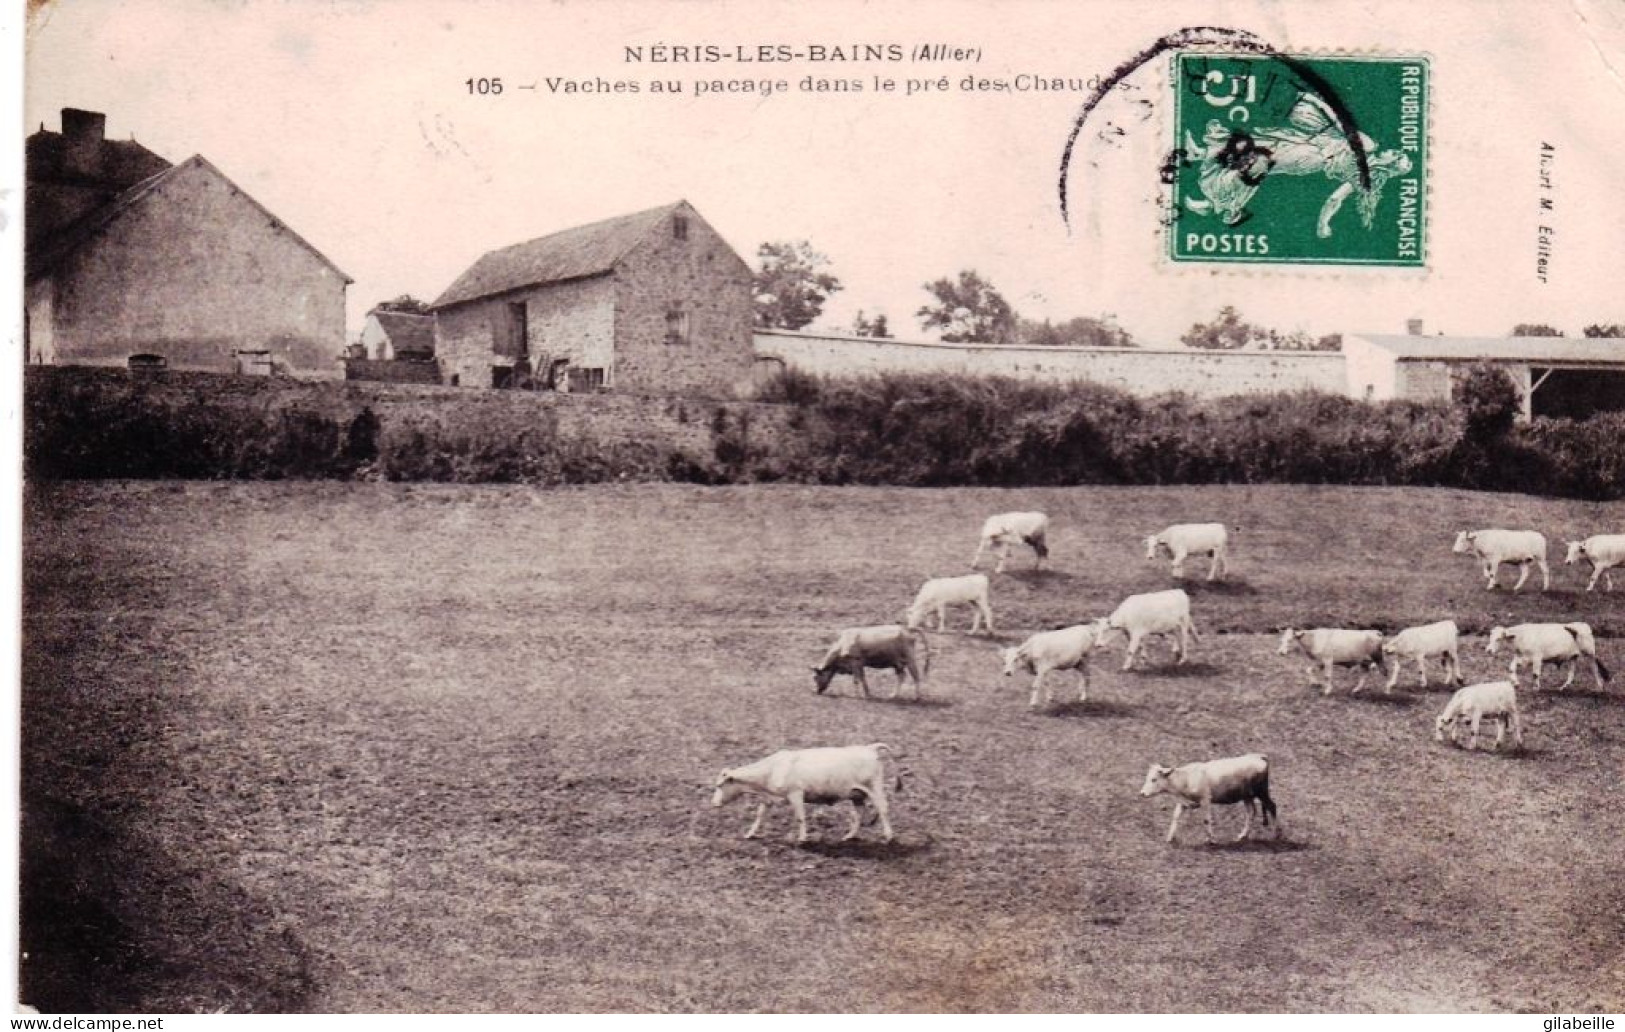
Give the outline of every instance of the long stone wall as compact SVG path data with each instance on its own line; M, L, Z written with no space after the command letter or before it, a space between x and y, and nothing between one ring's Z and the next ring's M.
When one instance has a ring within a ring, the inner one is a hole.
M1309 390L1345 395L1349 389L1344 357L1337 352L1217 351L1156 348L1060 348L911 342L772 331L754 335L759 365L783 364L815 374L840 375L895 371L1006 375L1051 380L1090 380L1145 395L1176 391L1205 396Z

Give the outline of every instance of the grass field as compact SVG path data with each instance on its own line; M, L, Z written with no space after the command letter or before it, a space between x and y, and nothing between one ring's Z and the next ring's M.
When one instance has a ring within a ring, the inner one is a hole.
M1284 625L1400 626L1453 615L1472 636L1463 657L1470 680L1503 675L1480 635L1495 622L1588 619L1607 662L1625 669L1625 593L1584 595L1579 570L1556 565L1550 594L1486 592L1472 562L1448 551L1456 529L1493 524L1538 527L1551 539L1625 528L1625 506L1425 490L1265 487L1000 491L648 486L557 490L333 484L110 483L33 485L25 504L23 998L45 1010L596 1011L781 1010L1118 1011L1625 1010L1625 685L1524 695L1526 750L1513 756L1450 750L1430 738L1444 688L1322 698L1269 633ZM1145 563L1138 539L1170 521L1219 519L1237 527L1228 584L1189 584L1203 637L1188 668L1119 673L1120 649L1097 661L1090 702L1028 712L1026 678L1003 680L991 640L936 634L926 701L861 700L847 680L817 697L807 670L839 627L892 620L924 577L963 571L983 515L1013 507L1052 513L1052 567L1035 576L1022 556L992 586L1001 640L1103 614L1125 594L1169 585L1166 563ZM715 773L783 747L875 741L896 747L910 776L892 806L899 841L837 844L846 811L819 813L819 845L790 846L788 809L771 810L764 840L742 840L750 809L708 807ZM1170 802L1137 797L1146 767L1255 750L1269 754L1285 838L1209 848L1189 817L1177 846L1163 843Z

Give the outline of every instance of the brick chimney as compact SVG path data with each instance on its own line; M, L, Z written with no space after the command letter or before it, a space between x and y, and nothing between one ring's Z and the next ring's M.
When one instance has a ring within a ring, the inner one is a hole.
M1408 335L1417 336L1423 335L1424 331L1424 324L1422 318L1409 318L1406 323Z
M90 176L98 173L105 135L106 117L103 113L65 107L61 112L62 135L64 142L62 156L64 172Z

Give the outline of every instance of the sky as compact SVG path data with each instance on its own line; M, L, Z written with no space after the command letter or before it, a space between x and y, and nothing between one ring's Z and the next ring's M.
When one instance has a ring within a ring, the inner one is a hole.
M836 3L416 0L58 0L35 7L26 25L25 129L57 128L63 106L105 111L109 136L135 139L175 163L200 153L348 273L350 333L373 303L405 293L431 300L482 253L569 226L687 198L750 263L761 241L808 239L843 283L818 326L845 330L858 310L886 313L896 334L924 339L913 313L929 300L921 284L966 268L980 271L1028 318L1111 315L1144 344L1168 345L1226 304L1281 332L1403 332L1407 318L1421 318L1428 332L1502 336L1516 323L1550 323L1576 336L1588 322L1625 322L1625 190L1625 3L1284 3L1040 2ZM1247 29L1283 52L1426 55L1432 72L1426 269L1176 266L1163 257L1159 168L1173 140L1166 59L1145 64L1086 121L1070 170L1070 228L1056 202L1060 157L1088 90L975 92L962 81L1030 75L1083 82L1118 68L1167 33L1192 24ZM976 61L628 62L627 47L809 48L928 43L979 50ZM785 80L786 92L694 95L697 80ZM551 92L548 80L634 80L638 93ZM863 82L861 93L803 92L806 77ZM1542 144L1550 144L1553 210L1539 210ZM1552 228L1547 282L1536 278L1537 226ZM472 92L468 80L501 79L502 94ZM682 94L654 95L652 81L681 80ZM1112 144L1099 142L1108 121L1125 128ZM895 80L896 92L876 92L875 77Z

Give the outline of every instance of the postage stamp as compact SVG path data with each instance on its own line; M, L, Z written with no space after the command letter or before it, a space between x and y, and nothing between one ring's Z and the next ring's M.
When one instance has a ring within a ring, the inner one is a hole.
M1260 263L1420 267L1426 264L1428 111L1429 67L1426 58L1254 55L1183 52L1172 61L1174 144L1163 174L1172 189L1168 221L1168 254L1176 262Z

